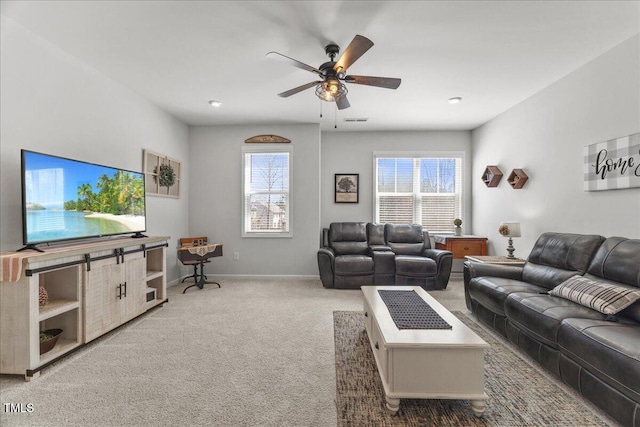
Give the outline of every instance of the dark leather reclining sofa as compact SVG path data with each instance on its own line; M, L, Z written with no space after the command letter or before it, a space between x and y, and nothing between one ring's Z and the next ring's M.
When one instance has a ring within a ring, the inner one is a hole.
M640 291L640 241L616 237L605 238L601 236L558 233L545 233L539 237L524 266L514 266L465 262L464 275L466 305L484 323L490 326L547 369L625 426L640 427L640 300L615 314L606 314L562 297L549 295L549 291L576 275L581 276L568 281L590 283L594 282L617 285L623 292Z
M329 228L323 229L322 245L317 254L320 277L324 287L358 289L364 285L397 285L420 286L426 290L446 289L452 266L452 253L448 251L432 249L428 232L418 224L379 224L359 222L340 222L330 224Z

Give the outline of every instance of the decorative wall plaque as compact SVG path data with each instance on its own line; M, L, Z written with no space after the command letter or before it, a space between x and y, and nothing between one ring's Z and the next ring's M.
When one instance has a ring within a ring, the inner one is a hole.
M584 164L583 162L584 191L596 191L640 187L640 133L630 135L590 145L584 147L583 152Z
M259 135L246 139L244 143L289 143L292 142L288 139L280 136L274 135Z
M161 196L175 198L179 198L180 194L181 168L181 162L159 153L147 150L143 150L143 171L145 175L145 186L147 195Z

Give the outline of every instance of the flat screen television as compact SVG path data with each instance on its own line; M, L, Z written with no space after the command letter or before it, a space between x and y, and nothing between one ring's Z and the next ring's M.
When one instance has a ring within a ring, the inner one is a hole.
M35 249L38 244L134 233L134 237L141 237L146 228L145 182L143 173L105 166L26 150L21 150L23 242L27 249Z

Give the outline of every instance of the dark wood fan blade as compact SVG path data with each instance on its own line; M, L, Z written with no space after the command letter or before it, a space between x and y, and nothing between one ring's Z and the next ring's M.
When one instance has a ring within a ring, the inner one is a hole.
M336 103L339 110L342 110L350 107L350 104L346 96L342 96L336 100Z
M401 79L397 78L377 77L369 76L365 76L349 75L345 77L344 82L350 83L366 85L379 87L391 89L397 89L401 83Z
M338 73L345 73L350 66L375 44L367 38L357 34L347 48L345 49L333 68Z
M278 94L278 96L283 97L288 97L292 95L307 89L315 86L320 83L323 83L320 81L314 81L289 90Z
M268 58L289 64L301 69L315 73L322 76L322 71L316 68L279 53L277 52L268 52L266 55Z

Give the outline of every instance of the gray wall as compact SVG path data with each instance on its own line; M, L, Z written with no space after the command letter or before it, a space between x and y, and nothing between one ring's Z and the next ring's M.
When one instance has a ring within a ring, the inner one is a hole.
M521 221L522 238L514 239L517 256L526 258L540 233L547 231L557 231L596 234L607 236L617 235L633 238L640 238L640 188L586 193L583 188L583 147L601 141L640 132L640 36L635 36L597 58L484 125L473 131L473 227L476 232L490 238L490 253L506 254L506 242L497 231L500 222L507 220ZM479 178L487 165L498 165L505 175L497 188L487 188ZM513 190L505 181L512 168L523 168L530 179L521 190Z
M20 156L21 148L132 170L142 171L142 152L144 148L159 152L182 161L188 171L188 127L131 91L3 16L1 24L0 69L1 112L0 119L1 162L0 181L0 249L4 251L15 250L22 246ZM182 236L188 233L189 179L183 176L181 199L147 197L147 235ZM168 280L176 280L181 272L176 260L175 250L167 254Z
M317 124L304 125L260 126L210 126L192 127L190 135L190 208L189 213L190 235L207 235L210 240L224 243L224 257L215 259L208 270L217 276L251 277L255 275L288 276L318 276L316 253L319 246L320 230L332 221L371 221L373 217L373 151L463 151L467 153L466 170L470 171L470 132L326 132L321 135ZM242 204L241 173L242 148L245 139L258 134L277 134L292 140L293 154L293 199L292 214L293 238L241 238ZM334 173L360 173L360 204L334 204ZM468 190L465 217L470 218L470 192ZM233 261L233 252L240 253L240 261ZM465 182L466 187L470 190L470 182Z
M465 194L463 218L464 234L471 234L471 191L469 175L471 168L471 133L467 131L429 131L421 132L408 131L404 132L322 132L321 203L321 222L323 227L327 227L331 222L354 221L373 221L374 209L373 188L373 152L397 152L460 151L465 152ZM334 204L334 177L335 173L358 173L360 182L359 204Z
M464 174L464 209L462 217L464 234L472 234L471 221L471 131L407 131L403 132L322 132L321 202L320 206L322 227L328 227L331 222L354 221L372 222L374 218L374 175L373 156L374 152L384 152L411 153L435 151L439 152L454 151L465 153ZM359 173L359 204L334 203L334 177L335 173ZM454 260L452 271L462 272L463 260Z
M316 256L320 223L319 199L320 191L320 132L318 124L302 125L228 126L212 126L192 127L190 135L190 195L189 218L191 235L205 235L212 241L223 243L224 257L213 259L213 263L207 270L218 276L232 275L236 277L269 276L318 276ZM260 134L273 134L282 136L291 140L292 153L291 226L293 230L293 238L241 238L242 208L242 147L248 145L243 142L248 138ZM238 252L241 257L237 262L233 260L233 252Z

